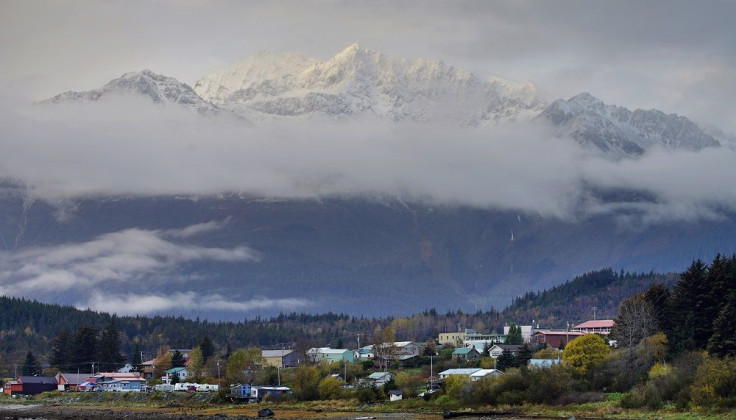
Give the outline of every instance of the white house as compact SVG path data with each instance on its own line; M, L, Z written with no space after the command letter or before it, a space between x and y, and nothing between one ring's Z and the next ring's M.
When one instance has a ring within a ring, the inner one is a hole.
M440 372L439 377L441 382L450 376L455 375L461 375L470 376L474 373L480 370L480 368L462 368L458 369L450 369Z
M387 372L375 372L368 376L367 379L372 385L377 386L382 386L395 377L392 374Z
M470 377L472 381L477 381L490 376L496 376L502 373L502 372L496 369L481 369L471 374Z
M177 368L172 368L166 371L166 374L162 378L163 382L169 384L175 375L177 375L179 381L183 381L190 377L188 370L184 367L175 367Z

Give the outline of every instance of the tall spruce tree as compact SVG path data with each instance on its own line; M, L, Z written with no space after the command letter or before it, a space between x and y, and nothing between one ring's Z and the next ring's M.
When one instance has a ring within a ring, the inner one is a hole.
M82 372L91 372L93 364L97 362L97 348L98 344L97 337L97 330L93 327L87 324L82 324L78 329L73 338L72 369Z
M117 317L113 315L109 324L103 331L97 350L97 359L100 364L100 369L104 371L113 371L121 367L125 359L120 352L120 334L117 325Z
M63 371L69 371L72 367L72 343L72 335L65 327L55 336L52 346L49 361L51 365Z
M28 351L25 358L21 371L21 376L34 376L42 374L42 370L40 365L37 360L34 356L31 351Z
M136 369L140 369L142 363L140 347L138 340L137 342L136 340L133 353L130 359L130 362L132 366Z
M214 356L214 347L211 341L209 336L205 336L200 345L201 350L204 363L206 364L210 357Z
M519 351L516 357L515 363L518 367L522 367L527 366L529 362L532 358L532 353L531 349L528 344L524 343L519 349Z
M670 341L670 357L675 357L685 350L692 350L705 347L705 343L697 341L699 336L702 340L704 326L697 323L703 322L699 309L701 305L697 303L704 292L703 288L707 271L707 267L702 260L695 260L686 271L681 274L672 294L672 302L670 306L672 311L672 324L673 328L669 331L665 331ZM700 334L695 334L697 325Z
M713 326L713 333L709 340L707 349L710 354L720 357L736 356L736 291L731 293L727 302L722 308L718 316L715 320Z
M172 353L171 362L171 366L172 368L183 367L185 366L185 361L182 353L177 349L176 348L173 354Z

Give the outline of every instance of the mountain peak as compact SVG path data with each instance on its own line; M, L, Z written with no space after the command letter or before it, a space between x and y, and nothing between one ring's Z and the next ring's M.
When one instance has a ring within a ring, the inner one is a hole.
M537 98L536 88L532 85L480 78L469 71L457 68L437 60L388 56L354 42L324 61L311 59L288 63L287 58L273 55L260 55L247 58L227 68L210 73L196 83L195 90L204 98L224 107L256 115L260 118L271 117L326 116L333 118L359 117L386 118L390 120L435 121L440 120L461 125L483 125L535 115L542 110L544 103Z
M218 112L217 107L199 97L190 86L174 78L159 74L147 69L143 70L128 72L116 79L111 80L101 88L80 92L69 91L48 99L43 103L53 103L95 101L107 98L126 96L140 96L149 98L153 102L158 104L173 103L196 109L199 113Z
M635 155L640 155L653 146L660 146L673 149L695 150L721 145L716 139L705 133L691 121L675 114L666 114L657 110L644 110L638 109L634 111L615 105L608 105L586 91L567 100L558 100L549 105L537 118L551 122L558 134L571 137L581 144L592 145L612 156L621 157Z

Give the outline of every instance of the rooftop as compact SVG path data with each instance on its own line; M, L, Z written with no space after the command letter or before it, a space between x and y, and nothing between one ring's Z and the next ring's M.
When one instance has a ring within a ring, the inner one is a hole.
M577 329L592 328L612 328L614 325L614 320L608 319L606 320L590 320L575 326L573 328Z

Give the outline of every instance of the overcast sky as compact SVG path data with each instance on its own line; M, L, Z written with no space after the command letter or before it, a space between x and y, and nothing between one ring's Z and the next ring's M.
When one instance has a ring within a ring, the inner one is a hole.
M203 1L195 0L147 1L68 1L0 0L0 86L7 92L37 100L68 90L90 90L128 71L147 69L193 84L203 74L259 52L299 52L324 60L354 42L389 55L440 59L450 64L519 81L530 80L538 84L549 100L588 91L607 102L632 108L657 108L736 132L736 33L733 29L736 2L730 1L405 1Z
M173 1L69 1L0 0L0 176L15 176L31 185L35 197L56 199L87 194L202 194L236 191L286 198L344 195L389 194L406 198L487 208L512 209L566 220L603 214L638 215L637 224L721 219L736 211L736 152L733 147L711 148L696 152L653 149L640 158L615 161L589 154L570 139L551 139L539 127L518 124L477 129L427 125L353 122L329 125L300 120L291 124L253 125L225 118L204 118L189 110L160 107L136 97L102 103L41 106L30 104L65 91L95 89L127 72L149 69L193 85L200 76L260 52L297 52L325 60L352 43L393 56L434 59L476 72L536 83L547 101L586 91L610 104L675 113L736 133L736 1L363 1ZM227 225L226 219L169 231L133 229L105 234L86 243L0 251L0 293L53 295L61 289L80 293L80 306L138 312L177 306L194 310L305 309L314 303L294 298L239 301L215 293L201 297L185 289L178 295L162 297L140 289L112 294L105 284L111 278L126 286L143 278L164 278L180 265L197 260L258 264L260 253L245 246L230 249L193 247L185 242L188 236ZM650 200L633 202L605 202L595 192L622 189L643 192Z

